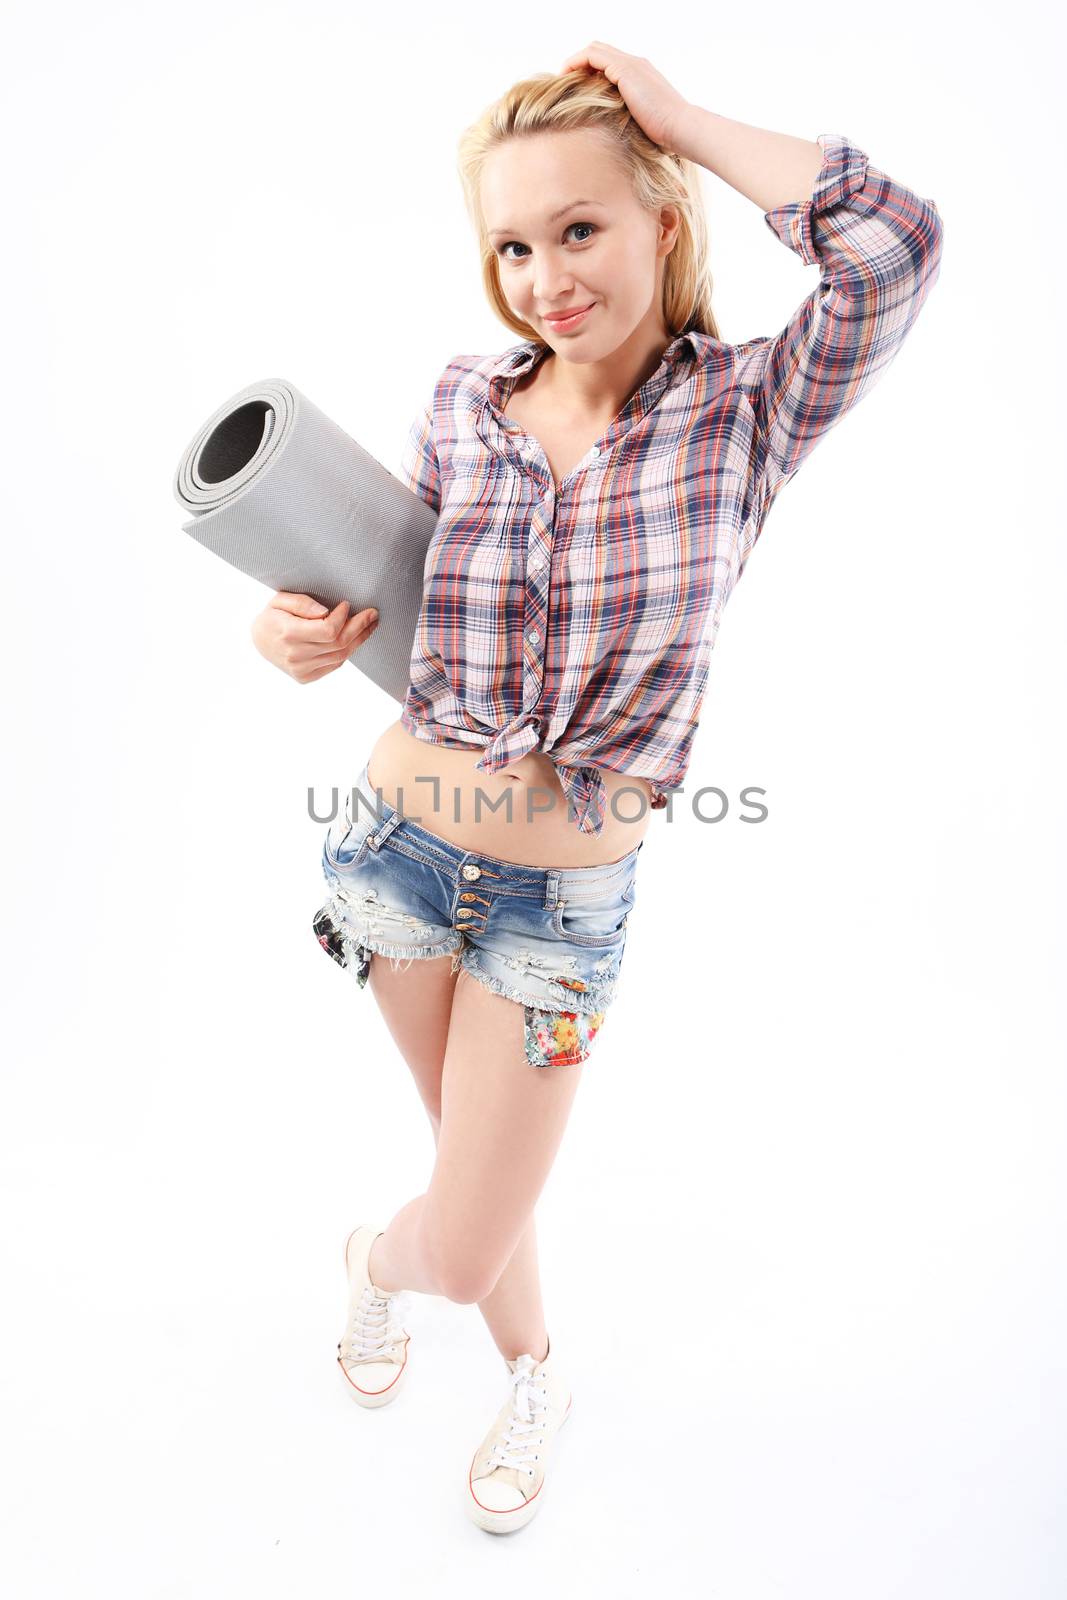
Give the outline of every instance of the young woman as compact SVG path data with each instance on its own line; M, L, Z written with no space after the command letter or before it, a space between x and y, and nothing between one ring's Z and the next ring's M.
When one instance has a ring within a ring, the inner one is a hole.
M373 991L432 1121L438 1155L427 1187L382 1229L358 1226L345 1245L351 1315L337 1356L348 1392L368 1407L394 1399L406 1370L409 1341L397 1297L410 1290L478 1304L510 1375L499 1411L468 1469L469 1514L491 1532L520 1527L541 1506L553 1439L570 1408L570 1390L548 1338L539 1282L534 1208L561 1141L581 1073L618 981L639 856L651 815L685 776L719 619L781 486L894 357L939 271L942 228L936 206L890 179L843 137L796 138L735 122L686 102L648 62L597 42L550 74L517 83L463 135L459 165L492 308L522 340L498 357L456 356L413 425L403 466L408 483L438 512L403 712L370 749L346 813L327 832L322 865L332 895L315 922L321 943ZM820 282L777 336L723 343L712 313L699 166L751 198L778 239L820 270ZM305 683L337 668L366 637L375 615L279 593L254 625L261 652Z

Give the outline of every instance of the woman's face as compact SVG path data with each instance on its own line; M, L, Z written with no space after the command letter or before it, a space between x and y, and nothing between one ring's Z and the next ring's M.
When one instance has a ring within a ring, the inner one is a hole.
M613 158L602 137L587 129L511 138L491 152L483 167L480 196L490 243L496 253L501 286L508 304L562 360L584 363L607 358L639 329L661 339L671 337L662 317L662 282L665 260L676 240L679 218L676 207L666 205L658 216L642 208L634 197L626 174ZM571 328L556 325L547 314L590 305L594 308Z

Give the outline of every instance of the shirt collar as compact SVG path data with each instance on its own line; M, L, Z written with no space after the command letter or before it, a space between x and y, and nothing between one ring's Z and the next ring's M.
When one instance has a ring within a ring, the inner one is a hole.
M698 365L711 359L713 351L724 349L720 342L705 334L687 330L674 338L665 349L658 367L637 392L642 410L652 405L667 388L682 380L688 362ZM539 340L529 339L509 348L485 369L485 403L501 408L513 385L523 373L530 371L548 352L550 347ZM630 401L630 407L634 406L636 398Z

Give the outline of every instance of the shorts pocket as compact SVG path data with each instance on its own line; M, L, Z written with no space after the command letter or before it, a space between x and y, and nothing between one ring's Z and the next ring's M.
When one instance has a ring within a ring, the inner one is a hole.
M358 806L356 822L349 821L347 804L346 809L330 824L325 837L323 851L325 861L336 871L350 873L361 864L369 847L370 840L378 819L366 807Z
M613 888L609 891L591 895L578 890L557 900L552 921L554 932L563 939L584 946L609 946L623 940L626 921L634 902L632 881L622 889Z

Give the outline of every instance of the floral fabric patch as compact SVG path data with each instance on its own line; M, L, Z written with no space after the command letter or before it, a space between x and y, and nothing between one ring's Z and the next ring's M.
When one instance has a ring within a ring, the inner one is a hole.
M371 951L353 941L335 920L328 904L316 913L312 926L319 944L341 967L352 970L358 987L362 989L366 986L369 976Z
M524 1004L525 1055L530 1064L541 1067L578 1064L587 1058L604 1019L605 1011L584 1014L568 1011L552 1011Z

